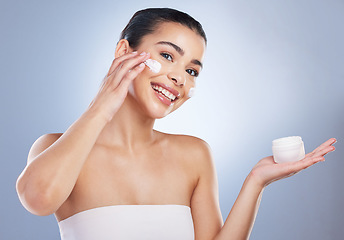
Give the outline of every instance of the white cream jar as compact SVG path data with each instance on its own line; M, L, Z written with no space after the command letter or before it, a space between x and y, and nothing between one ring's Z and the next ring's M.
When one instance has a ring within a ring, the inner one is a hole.
M290 136L292 137L287 137L276 139L272 141L272 149L274 161L277 163L281 163L288 162L297 161L302 159L305 157L305 153L304 144L301 137L299 136Z

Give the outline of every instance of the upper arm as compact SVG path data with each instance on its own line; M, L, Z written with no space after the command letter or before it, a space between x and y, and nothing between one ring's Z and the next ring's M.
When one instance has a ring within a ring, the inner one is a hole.
M37 156L53 144L62 134L60 133L54 133L50 134L46 134L39 137L32 145L28 155L27 162L28 164L32 162Z
M219 202L218 185L215 165L208 144L203 141L198 143L197 150L197 168L199 172L199 177L197 185L192 196L191 203L191 207L194 224L195 232L195 239L198 240L204 239L207 240L213 239L220 230L223 224L223 221L220 209Z

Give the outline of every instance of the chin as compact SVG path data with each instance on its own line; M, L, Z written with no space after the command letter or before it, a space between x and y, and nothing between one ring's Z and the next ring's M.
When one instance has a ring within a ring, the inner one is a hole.
M155 119L159 119L163 118L171 113L175 110L173 105L169 106L164 106L163 104L159 103L152 103L148 105L150 106L146 106L144 112L151 118Z

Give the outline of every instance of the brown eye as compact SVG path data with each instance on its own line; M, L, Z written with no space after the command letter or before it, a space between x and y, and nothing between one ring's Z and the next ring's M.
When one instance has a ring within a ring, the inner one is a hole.
M160 55L169 61L172 61L173 59L171 55L166 53L161 53Z
M197 76L199 75L198 72L192 69L187 69L186 72L192 76L198 77Z

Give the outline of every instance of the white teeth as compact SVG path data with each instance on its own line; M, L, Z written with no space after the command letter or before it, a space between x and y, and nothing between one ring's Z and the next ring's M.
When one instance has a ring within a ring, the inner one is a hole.
M171 101L175 100L176 98L176 96L172 94L172 93L165 89L161 87L156 85L152 85L152 88L157 91L164 95L167 98Z

